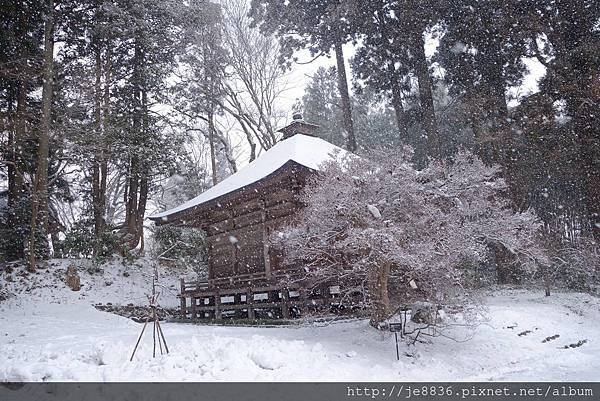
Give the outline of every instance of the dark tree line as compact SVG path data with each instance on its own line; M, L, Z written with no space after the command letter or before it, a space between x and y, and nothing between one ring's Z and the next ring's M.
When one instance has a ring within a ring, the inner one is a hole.
M2 141L0 179L7 184L7 191L1 193L1 222L0 260L28 259L29 269L35 269L37 259L63 254L62 245L83 241L82 236L64 241L60 237L68 233L63 223L76 207L80 210L73 232L85 232L96 256L143 247L143 223L149 199L157 189L157 179L178 172L178 166L186 164L185 146L187 139L185 128L161 109L173 103L172 75L184 55L208 52L202 43L213 43L206 27L218 20L218 10L213 3L198 1L181 4L175 1L99 0L74 1L68 0L3 0L0 4L1 21L0 40L0 137ZM192 30L201 32L203 39L199 40L189 34ZM205 106L201 112L210 116Z
M355 105L366 90L391 107L396 124L396 138L381 137L380 147L400 143L412 145L423 165L427 158L451 158L460 146L472 149L486 164L498 163L503 167L511 195L520 209L535 208L549 230L571 241L582 235L600 236L600 5L597 0L565 0L549 1L519 0L497 1L336 0L253 0L252 14L264 31L278 34L284 49L283 58L291 62L295 50L308 49L315 56L332 52L337 56L345 43L353 44L356 50L351 63L356 96L350 96L345 89L348 85L342 58L337 57L338 92L325 99L322 89L334 82L321 71L314 76L304 99L306 116L325 126L322 130L324 136L335 137L326 121L336 114L347 132L346 148L368 147L377 128L357 132L356 122L365 119L380 128L382 119L389 119L389 113L364 116ZM529 71L524 59L534 60L546 68L536 93L515 99L509 89L521 86ZM428 58L426 50L437 44L434 54Z

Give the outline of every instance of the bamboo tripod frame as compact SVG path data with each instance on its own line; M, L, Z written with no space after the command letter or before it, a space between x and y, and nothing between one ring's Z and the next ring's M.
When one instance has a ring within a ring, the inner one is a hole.
M157 301L160 294L156 292L156 283L158 275L156 265L153 273L152 290L152 295L148 297L150 305L151 312L145 321L144 325L135 345L134 349L130 358L130 363L133 359L136 351L142 338L149 321L152 320L153 328L153 358L156 358L156 352L157 334L158 332L158 343L161 356L163 353L163 345L167 355L169 352L168 348L156 311L158 305Z

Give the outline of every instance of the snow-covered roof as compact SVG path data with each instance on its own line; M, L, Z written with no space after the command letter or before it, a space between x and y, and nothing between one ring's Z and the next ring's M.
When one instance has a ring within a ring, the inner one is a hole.
M345 150L326 141L316 137L301 134L297 134L279 142L256 159L240 170L196 197L172 209L152 215L149 219L161 219L217 198L259 181L278 170L288 162L292 161L314 170L318 170L326 161L343 158L347 154Z

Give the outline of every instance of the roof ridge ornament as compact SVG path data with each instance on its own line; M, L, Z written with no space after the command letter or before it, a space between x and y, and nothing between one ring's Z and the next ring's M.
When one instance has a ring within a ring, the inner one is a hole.
M279 129L278 131L283 133L282 141L283 140L287 139L297 134L300 134L309 136L316 137L315 131L319 128L319 125L314 124L304 121L302 114L297 112L293 114L293 118L291 123L284 127Z

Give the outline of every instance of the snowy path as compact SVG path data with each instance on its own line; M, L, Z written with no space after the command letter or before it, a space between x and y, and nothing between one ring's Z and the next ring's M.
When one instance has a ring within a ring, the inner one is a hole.
M163 324L164 331L172 353L152 359L151 334L147 332L133 362L127 361L142 326L127 319L98 311L79 299L62 300L60 304L35 301L24 303L7 302L0 304L0 381L38 380L116 381L211 381L220 380L255 381L292 381L477 380L600 380L600 299L578 294L557 294L547 299L538 293L510 292L505 295L488 298L490 321L478 327L472 340L460 342L438 337L431 344L420 344L416 348L402 345L401 353L410 352L414 357L404 355L396 362L392 335L383 335L370 328L365 320L350 321L318 326L312 325L270 328ZM588 342L578 348L558 349L584 339ZM557 334L561 336L543 343L544 339ZM455 332L454 336L459 338L467 333Z

